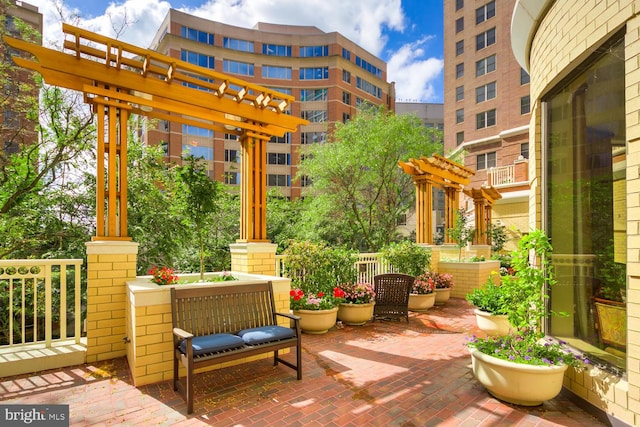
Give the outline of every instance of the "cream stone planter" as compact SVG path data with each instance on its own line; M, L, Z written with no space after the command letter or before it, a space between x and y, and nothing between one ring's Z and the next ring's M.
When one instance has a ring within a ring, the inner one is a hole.
M373 318L375 302L360 304L346 303L340 303L338 309L337 318L345 324L348 325L362 325Z
M477 309L475 309L474 313L476 317L476 322L479 329L491 336L503 336L509 334L512 329L511 325L506 315L497 315Z
M450 298L451 294L451 288L436 288L434 294L435 292L435 304L438 305L442 305L446 303Z
M469 348L471 355L473 373L477 380L487 389L490 394L499 399L514 404L525 406L538 406L544 401L556 397L562 389L564 373L567 369L567 365L551 366L537 366L512 362L487 355L474 348Z
M436 294L437 293L433 292L429 294L410 294L409 298L408 309L412 311L419 312L423 312L428 311L428 309L434 306L436 299Z
M451 274L453 277L454 285L451 296L455 298L465 298L467 294L478 288L482 288L491 276L495 284L500 284L500 277L499 272L500 266L500 262L496 260L488 260L490 261L472 262L440 261L438 265L438 273L443 274Z
M293 314L301 317L299 322L300 327L304 333L315 334L322 334L327 333L329 329L335 325L337 319L338 307L324 310L294 310Z

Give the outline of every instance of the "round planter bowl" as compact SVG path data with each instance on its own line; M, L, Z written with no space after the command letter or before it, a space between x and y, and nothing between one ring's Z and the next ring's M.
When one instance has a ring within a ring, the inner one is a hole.
M471 355L473 372L475 377L488 391L493 396L503 401L524 406L538 406L544 401L556 397L562 389L564 373L567 369L567 365L553 366L538 366L515 363L487 355L474 348L469 348Z
M375 303L370 303L359 304L345 303L340 303L338 309L337 318L345 324L348 325L363 325L373 317Z
M415 312L426 312L430 308L434 306L436 300L436 296L435 292L428 294L410 294L409 298L408 309Z
M501 336L508 335L512 329L509 321L506 315L497 315L477 309L474 310L474 311L478 328L490 336Z
M301 317L299 323L303 332L311 334L322 334L327 333L329 329L335 325L337 318L338 307L324 310L294 310L293 314Z
M450 299L451 289L452 288L436 288L435 291L436 296L435 303L436 305L440 305L444 304Z

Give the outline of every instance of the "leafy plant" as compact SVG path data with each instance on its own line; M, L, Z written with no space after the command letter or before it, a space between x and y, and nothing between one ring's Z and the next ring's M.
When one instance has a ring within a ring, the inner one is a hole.
M383 259L391 265L396 272L410 275L416 277L428 271L431 259L431 254L430 250L410 241L400 241L402 242L392 243L384 247L381 253Z
M423 274L416 277L411 291L412 294L417 294L424 295L433 293L435 289L435 283L431 277L427 274Z
M613 254L614 253L613 242L605 248L604 253L597 256L596 261L596 276L600 281L600 286L597 291L597 296L606 299L619 302L626 302L626 264L615 262Z
M466 300L478 309L482 311L496 315L506 315L511 302L509 297L501 287L500 285L495 284L491 276L483 288L475 289L466 295Z
M151 281L161 286L164 286L174 284L178 282L179 278L174 272L173 269L166 267L160 267L154 266L149 270L149 274L152 275Z
M466 247L473 239L475 232L475 230L467 225L467 221L464 209L459 209L456 213L455 223L453 228L447 228L447 234L456 244L456 246L459 250L459 256L458 261L461 261L462 248Z
M509 239L506 232L506 227L503 225L498 225L491 223L486 233L488 234L491 239L491 254L500 254Z
M344 298L347 303L358 304L365 304L373 302L375 299L375 293L374 289L372 285L368 283L347 283L339 285L339 287L344 293Z

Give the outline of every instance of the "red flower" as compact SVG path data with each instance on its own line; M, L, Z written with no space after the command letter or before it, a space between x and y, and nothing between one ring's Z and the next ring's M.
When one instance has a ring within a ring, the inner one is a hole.
M336 287L335 289L334 287L334 297L339 298L343 298L345 295L345 291L340 288Z
M318 292L317 297L320 298L324 297L324 293L322 292Z

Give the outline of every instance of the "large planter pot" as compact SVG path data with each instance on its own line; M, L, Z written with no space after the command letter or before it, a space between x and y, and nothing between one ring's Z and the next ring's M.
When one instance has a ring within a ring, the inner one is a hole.
M303 332L311 334L324 334L335 325L337 319L338 307L324 310L294 310L293 314L300 316L300 326Z
M419 312L423 312L434 306L436 300L436 296L435 292L428 294L410 294L409 298L408 309L412 311Z
M474 311L478 328L490 336L503 336L509 334L512 329L511 325L506 315L498 315L476 309Z
M360 304L344 303L339 304L337 318L345 324L348 325L362 325L373 318L373 315L375 302Z
M487 389L490 394L499 399L514 404L525 406L536 406L547 400L554 398L559 394L562 388L564 373L567 369L567 365L551 366L538 366L515 363L487 355L474 348L469 348L471 353L473 373L478 381Z
M446 303L450 298L451 294L451 288L436 288L435 291L435 304L438 305L442 305Z

